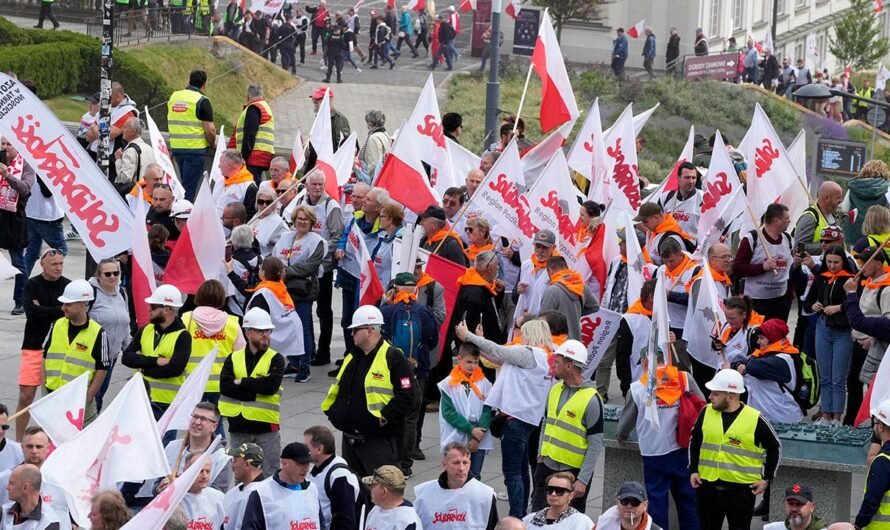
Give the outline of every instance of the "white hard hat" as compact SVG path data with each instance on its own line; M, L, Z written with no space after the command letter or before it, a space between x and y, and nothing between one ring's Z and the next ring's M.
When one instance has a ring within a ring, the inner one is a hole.
M193 204L189 201L185 199L176 200L172 205L170 212L170 217L176 219L188 219L193 208Z
M556 354L560 355L574 362L575 363L583 365L587 362L588 355L588 351L584 344L576 340L567 340L557 348Z
M882 423L887 426L890 426L890 399L889 399L882 402L875 408L870 411L871 416L875 417Z
M81 279L77 279L70 282L64 289L62 296L58 297L58 301L64 303L88 302L94 300L94 292L93 287L87 280Z
M370 305L365 305L358 308L354 313L352 319L352 323L347 329L352 329L364 326L383 326L383 315L377 307Z
M144 299L145 302L152 305L158 305L167 306L175 308L180 308L183 304L183 298L179 289L172 285L164 284L156 288L150 297Z
M274 325L268 312L258 307L254 307L247 312L244 317L242 327L246 329L269 330L274 329Z
M716 373L712 380L705 384L706 388L712 391L720 391L738 394L742 394L745 390L744 379L742 375L737 371L732 369L723 369Z

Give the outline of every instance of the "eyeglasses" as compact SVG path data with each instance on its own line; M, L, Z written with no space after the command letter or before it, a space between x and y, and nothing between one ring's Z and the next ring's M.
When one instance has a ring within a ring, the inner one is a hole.
M101 274L107 278L120 276L120 271L109 271L111 272L105 272Z
M194 420L203 423L215 424L218 422L217 421L211 418L205 417L198 414L192 414L191 417Z
M165 189L172 190L172 188L169 184L163 183L156 183L154 186L155 189Z
M641 501L637 499L633 498L627 498L619 501L621 505L625 506L638 507L641 503Z
M257 200L256 203L259 206L264 205L266 206L271 204L275 201L267 200Z
M547 486L546 489L548 495L562 496L572 491L567 488L556 486Z
M150 310L161 309L167 307L167 306L156 304L149 304Z

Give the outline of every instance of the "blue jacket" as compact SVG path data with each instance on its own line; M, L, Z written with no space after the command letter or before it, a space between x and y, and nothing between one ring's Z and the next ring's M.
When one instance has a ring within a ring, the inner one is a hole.
M411 318L419 322L421 330L420 344L417 350L413 355L417 362L415 369L415 376L425 378L429 374L430 366L430 353L438 343L439 337L439 327L434 314L430 308L413 300L410 304L403 302L392 304L382 304L380 308L384 321L381 331L384 339L391 342L394 335L394 325L398 315L406 310L411 313Z
M407 37L413 35L413 23L410 11L406 11L401 14L399 21L399 31L405 33Z
M878 340L884 342L890 342L890 320L882 316L869 317L865 316L861 310L859 303L859 294L855 292L848 293L846 299L843 303L843 309L849 324L852 329L873 337Z
M626 35L622 35L613 41L613 58L618 58L626 60L628 56L628 41Z
M646 40L642 54L643 57L649 57L654 58L656 54L656 40L654 35L649 35Z

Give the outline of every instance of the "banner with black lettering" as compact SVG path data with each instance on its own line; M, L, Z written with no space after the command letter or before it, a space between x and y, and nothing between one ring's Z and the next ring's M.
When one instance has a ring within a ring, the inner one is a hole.
M111 257L128 250L132 245L131 235L134 218L127 205L95 163L82 148L74 137L46 106L29 90L8 75L0 73L0 132L17 150L50 189L83 239L87 249L95 260Z

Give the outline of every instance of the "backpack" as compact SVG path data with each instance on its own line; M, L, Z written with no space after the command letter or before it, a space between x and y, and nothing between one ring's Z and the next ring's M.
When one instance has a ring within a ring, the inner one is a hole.
M355 513L356 521L360 520L362 511L364 510L365 518L374 506L371 500L370 488L363 482L361 478L356 475L346 463L339 462L331 465L330 471L327 474L323 485L325 494L329 500L331 497L331 475L338 469L346 469L358 479L358 497L355 506Z
M786 385L782 384L783 389L790 393L805 415L809 409L814 407L819 403L821 392L819 368L815 357L807 354L801 351L798 355L790 355L794 364L796 384L794 389L790 389Z
M408 309L400 309L394 316L392 327L392 335L391 344L401 350L407 359L413 359L417 360L418 352L422 347L422 330L421 323L414 313Z

